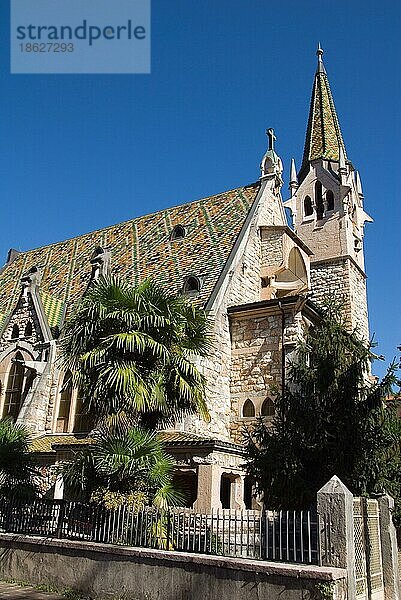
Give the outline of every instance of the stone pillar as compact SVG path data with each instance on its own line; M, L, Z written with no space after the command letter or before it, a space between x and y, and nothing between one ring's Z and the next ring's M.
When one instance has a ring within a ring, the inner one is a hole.
M336 475L317 492L317 508L319 521L320 559L320 565L347 569L348 600L354 600L356 595L355 560L353 505L353 495Z
M198 496L196 501L194 504L194 510L199 513L210 514L211 511L221 507L220 496L221 469L218 465L204 464L198 464Z
M394 507L394 499L386 494L378 498L379 510L379 517L381 544L382 562L384 586L385 600L400 600L400 595L398 560L398 550L396 533L392 518L392 511Z
M244 495L244 480L245 476L239 475L232 481L232 489L231 508L238 510L245 510Z
M55 500L60 500L64 498L64 481L62 475L58 475L55 482L54 489L54 494L53 496Z

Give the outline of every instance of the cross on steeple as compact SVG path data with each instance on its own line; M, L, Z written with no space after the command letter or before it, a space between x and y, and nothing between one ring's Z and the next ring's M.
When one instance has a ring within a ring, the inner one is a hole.
M319 41L317 49L316 54L318 58L317 73L322 73L326 74L325 68L323 63L323 59L322 59L324 52Z
M272 128L270 128L266 130L266 133L268 137L269 143L269 150L274 150L274 143L277 139L274 133L274 129Z

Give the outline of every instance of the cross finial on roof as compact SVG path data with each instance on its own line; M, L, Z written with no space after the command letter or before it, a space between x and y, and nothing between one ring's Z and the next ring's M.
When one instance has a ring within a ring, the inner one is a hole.
M325 73L325 70L322 58L322 57L324 53L319 41L317 49L316 54L318 58L318 62L317 71L318 73L321 72Z
M269 141L269 150L274 150L274 143L277 139L274 133L274 129L272 128L270 128L266 130L266 133L268 137Z

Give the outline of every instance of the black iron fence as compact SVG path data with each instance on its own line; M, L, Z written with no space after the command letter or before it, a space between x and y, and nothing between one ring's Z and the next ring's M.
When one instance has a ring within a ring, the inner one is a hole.
M55 500L36 499L28 502L15 499L0 498L0 530L4 532L57 538L76 539L100 543L152 548L226 556L300 563L318 564L318 531L316 510L302 511L246 511L220 510L208 515L196 513L188 509L175 509L164 511L149 507L138 512L127 506L121 506L114 511L92 504Z

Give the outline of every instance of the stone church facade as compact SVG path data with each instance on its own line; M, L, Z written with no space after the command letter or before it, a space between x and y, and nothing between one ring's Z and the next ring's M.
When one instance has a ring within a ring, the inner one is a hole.
M62 385L66 378L57 361L58 340L63 324L92 281L108 271L135 284L151 277L170 290L187 294L208 311L212 322L213 348L208 358L198 362L207 379L207 401L211 417L210 424L192 416L160 435L176 462L176 478L189 490L188 505L203 513L218 508L257 508L243 470L242 430L260 416L270 420L274 414L274 391L284 383L286 366L300 337L321 318L319 307L327 293L336 295L342 302L349 327L365 339L369 337L363 250L364 221L371 220L363 210L363 194L359 175L347 157L330 88L319 47L302 165L298 173L292 160L289 199L282 201L282 162L276 153L274 131L268 130L269 147L261 162L261 178L255 183L217 195L135 219L59 243L25 252L10 251L6 264L0 272L0 416L9 416L30 427L34 435L32 449L41 461L48 483L44 490L49 495L63 493L59 481L55 487L50 465L71 456L72 451L87 443L93 423L80 401L79 392ZM286 208L292 213L292 228L287 224Z

